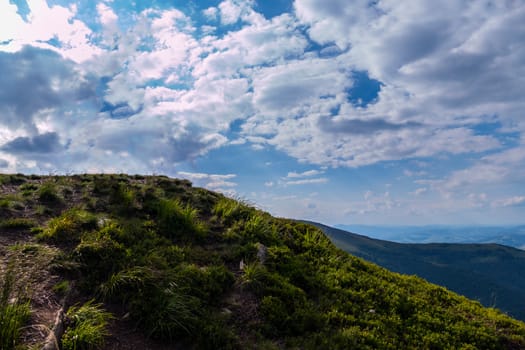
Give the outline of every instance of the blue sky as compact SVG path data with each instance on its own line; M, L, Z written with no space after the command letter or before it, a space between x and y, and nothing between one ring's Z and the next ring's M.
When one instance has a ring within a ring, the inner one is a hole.
M329 224L417 225L428 224L480 224L503 225L525 223L525 40L525 1L391 0L370 1L322 0L128 1L0 0L0 171L49 174L97 172L160 174L190 179L194 184L241 198L278 216L315 220Z

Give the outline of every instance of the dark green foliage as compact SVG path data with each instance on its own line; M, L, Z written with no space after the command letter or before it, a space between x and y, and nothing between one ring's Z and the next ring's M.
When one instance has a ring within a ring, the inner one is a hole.
M204 302L211 303L217 303L220 299L225 291L232 287L235 280L233 274L223 266L199 267L195 265L182 265L177 272L175 279L180 286L184 286L191 295L195 295Z
M120 214L126 216L130 216L138 210L138 205L136 197L136 193L130 186L120 183L117 185L112 187L111 189L109 201L114 207L114 210Z
M134 307L138 309L143 323L149 335L166 339L173 339L178 336L193 335L196 333L199 320L203 315L200 300L196 297L189 294L176 284L172 282L167 287L162 290L158 289L152 289L147 292L146 296L150 298L150 305L137 305L138 301L134 303Z
M127 261L127 253L123 245L112 239L109 232L111 228L104 228L99 231L85 236L77 246L74 251L75 259L81 264L83 273L85 277L84 284L88 286L92 285L92 281L99 281L107 279L111 274L121 269Z
M206 226L198 218L197 210L193 208L190 204L183 204L178 200L167 200L163 199L158 202L157 216L159 228L162 234L167 237L176 240L192 240L202 238L206 235Z
M38 191L38 199L42 202L48 204L56 204L61 202L61 197L59 196L58 189L55 183L54 183L50 181L43 183L42 185Z

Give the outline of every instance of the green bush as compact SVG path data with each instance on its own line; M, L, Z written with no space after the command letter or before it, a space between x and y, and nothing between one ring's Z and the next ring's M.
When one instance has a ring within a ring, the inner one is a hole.
M129 185L125 185L121 183L111 190L109 202L114 205L114 210L119 214L125 216L131 215L137 211L138 207L138 202L136 193Z
M242 274L240 278L241 286L245 287L257 294L261 294L264 290L266 286L268 279L269 274L266 268L262 265L257 262L253 263L249 263L244 265L242 270Z
M256 212L249 217L244 224L243 230L241 231L241 235L247 238L252 241L258 241L262 242L266 244L272 244L275 240L273 227L271 225L269 220L265 216L265 215L259 212Z
M161 199L158 204L157 214L159 227L162 234L172 239L192 240L196 238L202 238L206 235L207 229L203 222L199 220L197 210L193 208L188 204L184 205L178 200Z
M74 306L69 309L67 314L70 324L64 333L62 339L62 350L85 350L100 349L104 344L105 338L109 336L108 325L113 316L102 308L102 304L96 304L92 300L80 306Z
M86 285L91 285L104 281L113 273L120 270L127 261L127 253L123 245L113 240L105 230L101 230L84 236L74 251L75 260L80 263L86 280L84 281Z
M61 215L50 220L43 232L37 235L37 239L45 240L57 243L60 242L71 242L78 241L80 238L83 231L95 229L97 226L97 218L92 213L77 209L70 209Z
M42 185L38 191L38 197L41 202L51 204L55 204L61 202L61 198L58 193L58 189L54 182L48 181Z
M146 267L137 266L132 268L125 269L113 274L108 280L101 285L100 289L104 298L119 300L122 302L126 302L140 294L140 292L143 288L150 287L155 288L156 271Z
M234 275L223 266L198 267L192 264L188 265L185 264L180 267L175 278L178 286L189 292L189 294L193 295L201 299L203 303L215 303L219 301L224 292L230 288L234 282Z
M230 225L237 221L244 220L248 219L254 210L254 209L239 201L225 197L221 197L214 206L212 212L223 221L226 225Z

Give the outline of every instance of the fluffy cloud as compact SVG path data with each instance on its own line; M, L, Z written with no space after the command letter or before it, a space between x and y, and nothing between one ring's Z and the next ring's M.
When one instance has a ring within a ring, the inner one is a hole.
M177 173L182 177L188 179L196 183L201 186L217 191L220 191L232 195L234 194L232 187L238 186L236 185L238 184L232 181L238 175L234 174L215 174L201 173L181 172Z
M44 0L29 1L30 14L23 20L13 4L0 3L0 21L4 24L0 36L0 124L0 157L11 165L35 161L53 164L56 168L93 169L112 167L125 171L145 172L149 169L173 172L173 166L197 158L217 148L233 144L260 149L272 147L305 163L338 167L360 167L382 162L433 157L471 159L441 179L433 178L415 190L414 197L426 197L434 189L448 193L464 187L497 182L518 181L523 172L523 145L516 141L525 130L523 88L525 84L525 45L521 39L524 35L525 5L522 1L506 2L410 1L406 3L391 1L295 0L294 11L268 19L254 10L255 1L227 0L196 14L175 9L148 9L130 16L111 1L92 5L93 23L81 22L76 6L49 6ZM354 103L360 98L353 88L359 84L355 71L381 83L379 93L368 103ZM315 171L291 174L279 184L296 185L328 182L328 178ZM233 183L230 178L194 177L210 188L231 188ZM389 196L381 196L368 204L370 211L395 204ZM487 123L500 125L498 131L482 132ZM57 159L45 156L58 151L63 155ZM466 187L464 196L476 191ZM196 18L201 17L210 22L199 23Z
M28 0L29 13L25 21L18 13L15 5L0 4L0 21L2 25L2 33L0 33L0 51L16 52L26 45L30 45L57 51L64 57L71 59L76 62L85 62L98 54L102 51L89 41L93 33L86 24L76 18L76 6L65 7L57 5L50 7L45 0Z
M12 129L23 127L32 132L36 131L35 120L37 113L47 110L69 105L73 105L82 101L92 99L95 95L95 86L93 82L79 72L71 61L65 60L53 51L26 46L21 50L14 53L0 52L0 74L2 78L0 82L0 122Z

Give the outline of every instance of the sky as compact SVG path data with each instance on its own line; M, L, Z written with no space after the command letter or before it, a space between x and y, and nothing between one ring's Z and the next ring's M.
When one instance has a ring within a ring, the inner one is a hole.
M192 180L193 184L239 198L277 216L312 220L330 224L406 225L450 224L507 225L525 223L525 0L353 0L179 0L131 1L0 0L0 172L49 174L102 173L159 174Z

